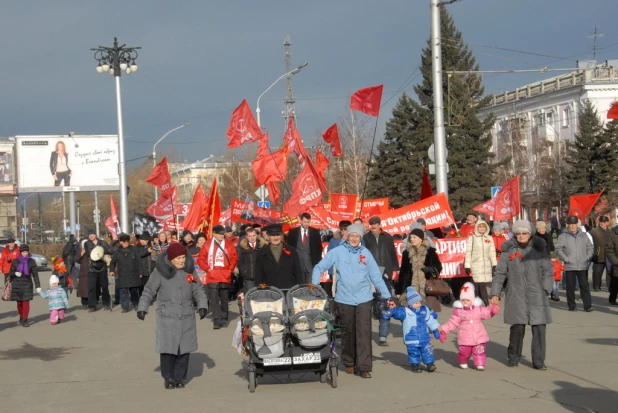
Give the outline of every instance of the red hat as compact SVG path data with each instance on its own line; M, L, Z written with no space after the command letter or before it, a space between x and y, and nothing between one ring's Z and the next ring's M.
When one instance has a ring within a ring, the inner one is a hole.
M176 258L180 256L186 256L187 254L187 250L181 243L175 242L171 244L170 244L168 248L167 249L167 255L169 260L171 261Z

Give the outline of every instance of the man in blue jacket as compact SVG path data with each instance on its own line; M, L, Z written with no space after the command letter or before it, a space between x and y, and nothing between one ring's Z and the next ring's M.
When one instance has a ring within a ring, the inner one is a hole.
M384 298L391 299L391 294L385 283L376 261L368 250L361 243L364 232L362 225L355 224L347 227L348 239L339 246L328 251L326 255L314 268L312 274L312 282L315 286L320 284L320 275L334 264L337 271L337 280L336 291L334 299L336 310L344 327L342 334L342 361L346 368L346 373L352 374L356 371L360 372L361 378L371 378L372 364L371 322L373 294L371 286L372 283Z

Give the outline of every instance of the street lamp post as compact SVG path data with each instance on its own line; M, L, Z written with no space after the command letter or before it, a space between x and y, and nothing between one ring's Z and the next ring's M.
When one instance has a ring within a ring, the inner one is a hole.
M26 200L30 197L36 194L32 193L24 198L22 202L22 208L24 221L23 226L24 224L24 243L27 243L27 232L28 232L27 228L29 223L28 222L26 208Z
M261 111L259 106L260 100L264 94L268 92L276 83L285 77L299 73L304 67L308 65L308 62L306 62L289 72L284 74L277 79L258 97L257 101L256 110L258 127L259 125L261 128L261 124L260 113Z
M125 165L124 140L120 78L123 71L128 75L138 70L138 66L136 65L137 51L142 47L128 47L124 44L120 46L115 36L113 47L107 47L101 46L91 49L94 53L94 57L99 63L96 69L98 73L106 72L115 77L116 100L117 110L119 156L120 198L120 225L123 232L128 233L129 229L128 212L127 181Z
M184 127L190 125L190 122L187 123L180 126L170 130L167 132L154 144L153 149L152 155L153 163L153 167L157 166L156 165L156 146L161 142L170 134L175 131ZM158 189L155 185L155 203L158 198Z
M76 201L77 213L77 226L81 225L80 224L80 201L78 200ZM81 227L80 229L77 231L81 231Z

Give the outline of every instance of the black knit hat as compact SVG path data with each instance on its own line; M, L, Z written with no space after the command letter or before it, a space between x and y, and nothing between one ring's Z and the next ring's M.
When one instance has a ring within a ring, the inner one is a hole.
M416 228L411 231L411 235L413 235L421 239L422 240L424 240L425 236L425 235L424 231L419 228Z

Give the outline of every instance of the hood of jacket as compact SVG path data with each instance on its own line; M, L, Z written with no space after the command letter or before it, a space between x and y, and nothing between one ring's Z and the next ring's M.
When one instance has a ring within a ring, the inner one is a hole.
M243 238L239 245L244 250L249 250L250 248L249 241L245 238ZM256 242L257 246L257 250L258 249L262 247L266 244L263 238L259 237L258 236Z
M167 253L163 253L158 256L155 267L161 275L165 278L169 280L175 275L177 270L168 258ZM189 274L193 274L195 269L194 264L192 257L188 256L187 257L184 268L181 270Z
M539 237L531 236L528 246L533 246L531 247L539 251L545 251L546 247L546 243L543 238ZM506 241L502 244L502 252L508 251L513 248L519 247L519 245L514 238Z
M489 225L484 221L480 219L476 222L474 229L474 236L481 237L481 236L485 236L489 237ZM487 229L486 229L485 233L481 235L479 231L478 232L479 225L485 225Z

